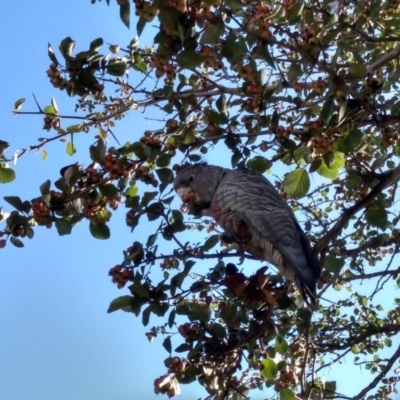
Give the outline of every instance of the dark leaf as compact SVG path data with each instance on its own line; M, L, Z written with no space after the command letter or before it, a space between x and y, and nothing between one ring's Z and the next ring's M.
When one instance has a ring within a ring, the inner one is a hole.
M127 1L125 3L120 6L120 18L127 28L129 28L130 24L130 3L131 2Z
M206 241L202 247L202 251L208 251L214 247L216 246L219 241L219 235L211 235Z
M91 222L89 226L90 232L94 238L102 240L109 239L110 237L110 228L105 224L96 224L96 225Z
M71 222L65 219L57 219L55 222L55 224L57 231L60 236L68 235L70 234L72 230L72 226Z
M163 344L162 344L166 351L171 354L172 350L172 346L171 337L169 336L164 339Z

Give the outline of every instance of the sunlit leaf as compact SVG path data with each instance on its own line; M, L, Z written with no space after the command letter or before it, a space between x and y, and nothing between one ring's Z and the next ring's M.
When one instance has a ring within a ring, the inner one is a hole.
M127 295L126 295L118 297L111 302L107 311L107 313L111 313L118 310L121 310L129 312L131 311L131 302L133 298L134 297Z
M266 358L262 360L262 368L260 372L261 376L266 380L269 381L274 380L276 376L278 371L276 363L271 359L270 358Z
M5 164L4 163L0 163L0 183L9 183L15 180L16 176L16 174L14 170L10 168Z
M285 191L290 197L297 198L301 197L307 194L310 187L310 181L309 176L306 170L300 168L293 171L286 175L283 182L283 186Z

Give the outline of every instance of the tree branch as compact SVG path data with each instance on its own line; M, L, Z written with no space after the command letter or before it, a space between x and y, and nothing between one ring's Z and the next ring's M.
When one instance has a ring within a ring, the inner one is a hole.
M361 199L357 202L351 207L344 211L342 215L334 225L327 233L317 244L315 248L315 252L323 252L331 241L339 236L342 230L352 217L356 214L361 210L365 208L372 203L376 196L380 194L381 192L394 183L400 178L400 166L398 166L390 171L384 174L381 179L372 190L368 195Z
M363 399L366 394L376 386L389 371L400 356L400 345L381 372L372 380L370 384L365 387L364 389L359 392L360 393L351 399L353 400L359 400Z

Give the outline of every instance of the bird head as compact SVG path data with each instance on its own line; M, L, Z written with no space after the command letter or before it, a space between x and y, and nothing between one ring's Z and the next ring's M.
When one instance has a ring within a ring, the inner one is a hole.
M223 168L204 164L196 164L184 168L178 172L174 181L174 188L177 193L184 203L188 203L194 205L194 214L200 214L202 210L209 208L213 197L225 171Z

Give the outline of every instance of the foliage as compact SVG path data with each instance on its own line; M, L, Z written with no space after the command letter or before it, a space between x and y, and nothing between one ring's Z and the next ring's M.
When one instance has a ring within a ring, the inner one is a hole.
M400 356L400 346L387 357L381 352L392 345L391 337L400 331L400 298L395 298L394 288L400 286L399 269L392 266L400 244L397 185L400 174L400 125L398 91L400 43L398 2L349 1L345 2L284 0L280 2L233 0L155 0L151 2L118 0L121 22L137 31L137 36L126 45L111 45L106 51L102 38L94 39L87 50L74 53L75 41L69 37L60 42L57 54L49 44L48 52L51 62L47 74L53 87L76 99L76 109L80 114L73 125L58 109L55 100L36 112L44 116L45 137L13 156L5 155L11 145L0 140L0 183L8 183L16 178L10 162L32 150L43 150L50 141L64 140L68 156L76 153L74 138L82 132L95 134L93 144L88 150L93 163L86 168L75 164L63 170L61 179L41 184L39 196L29 202L16 196L4 198L11 212L0 211L5 227L0 234L0 249L9 242L21 248L26 237L32 239L38 226L55 227L60 236L70 234L77 223L88 219L89 231L98 240L110 237L109 219L120 204L126 207L126 222L133 234L133 242L123 253L123 261L109 270L115 285L129 290L110 303L109 312L121 310L140 316L145 327L157 316L165 319L147 333L149 340L163 335L167 373L155 380L155 393L180 394L180 384L198 381L214 399L243 399L254 389L267 389L282 399L352 398L389 399L396 390L397 370L393 370ZM283 286L281 278L260 265L254 275L238 269L240 260L248 262L250 256L219 251L229 240L210 220L193 221L181 211L170 190L177 164L198 161L209 151L230 155L232 168L247 166L264 173L280 165L281 176L273 182L303 222L325 269L320 283L320 296L336 293L333 303L320 298L313 314L296 306L297 295ZM118 147L108 145L116 123L128 113L153 107L166 122ZM334 377L327 383L321 378L326 369L347 359L371 372L371 382L355 396L337 392ZM137 232L149 221L156 221L154 233L144 240ZM153 43L141 44L140 37L144 31L154 29ZM391 301L383 305L376 301L378 292L390 291ZM162 255L158 250L159 243L169 241L170 252ZM15 102L14 113L20 115L25 98ZM196 242L185 242L188 232L197 232ZM162 270L162 278L157 282L155 270ZM212 265L205 274L204 265ZM370 285L359 285L369 279Z

